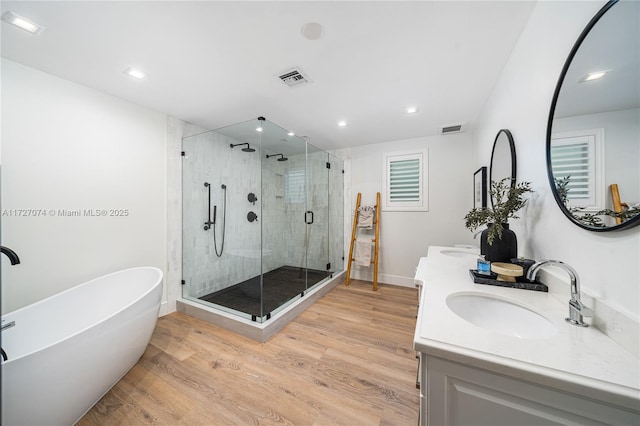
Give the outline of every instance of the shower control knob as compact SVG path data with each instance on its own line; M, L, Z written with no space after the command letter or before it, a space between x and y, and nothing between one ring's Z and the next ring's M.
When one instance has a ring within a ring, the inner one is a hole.
M249 193L247 197L249 202L253 203L254 205L257 200L258 200L257 196L253 193Z
M252 211L250 211L247 215L247 220L250 222L258 221L258 217L257 214Z

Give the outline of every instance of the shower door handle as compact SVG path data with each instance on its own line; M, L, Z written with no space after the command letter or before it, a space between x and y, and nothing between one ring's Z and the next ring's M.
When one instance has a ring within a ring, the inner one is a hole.
M306 211L305 214L305 223L308 224L312 224L314 220L314 215L312 211ZM310 221L308 218L310 214Z

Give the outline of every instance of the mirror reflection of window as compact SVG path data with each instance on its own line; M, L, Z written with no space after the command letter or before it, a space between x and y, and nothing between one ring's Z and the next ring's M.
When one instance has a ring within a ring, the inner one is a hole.
M286 172L285 179L285 202L290 203L300 204L305 202L305 170L290 170Z
M552 134L551 151L551 165L556 181L560 180L565 181L565 189L566 193L565 204L569 207L579 207L589 210L600 210L605 208L605 195L603 156L603 129L598 129Z

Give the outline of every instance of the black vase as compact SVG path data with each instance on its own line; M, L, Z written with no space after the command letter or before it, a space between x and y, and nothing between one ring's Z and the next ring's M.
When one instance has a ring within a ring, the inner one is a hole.
M517 258L517 239L515 233L509 229L509 224L502 224L503 227L502 238L499 238L497 234L494 239L492 245L489 245L487 240L489 229L493 224L488 224L488 228L482 231L480 240L481 254L484 255L486 260L493 262L502 262L509 263L511 258Z

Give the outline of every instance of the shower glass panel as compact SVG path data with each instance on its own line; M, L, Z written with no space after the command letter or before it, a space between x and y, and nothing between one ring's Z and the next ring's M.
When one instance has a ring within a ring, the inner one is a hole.
M341 161L273 123L261 118L183 138L183 298L254 321L263 322L292 302L303 297L308 290L343 269L343 178Z
M248 202L248 193L258 193L261 185L260 158L262 133L256 131L260 124L260 120L251 120L239 124L183 138L183 297L201 303L248 318L260 314L260 290L261 254L260 221L248 222L249 212L259 212L260 206Z
M329 227L329 253L330 273L342 271L344 266L344 204L345 200L344 193L344 165L342 160L337 156L330 154L329 159L330 166L328 179L329 215L328 219Z

